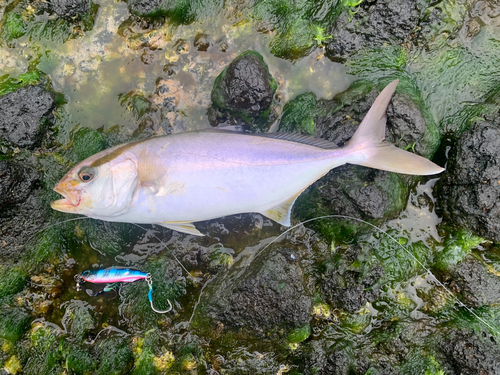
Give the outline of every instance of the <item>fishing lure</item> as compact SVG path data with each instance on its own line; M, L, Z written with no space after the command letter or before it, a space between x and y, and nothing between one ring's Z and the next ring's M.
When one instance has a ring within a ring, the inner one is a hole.
M150 273L146 273L136 270L124 268L105 268L107 269L95 270L87 270L74 276L75 280L77 283L77 292L81 289L84 282L87 282L99 284L106 284L104 289L94 294L88 294L95 296L112 290L116 290L120 283L125 282L133 282L144 279L148 284L149 290L148 297L152 310L158 313L166 313L172 310L172 303L167 298L170 308L163 311L155 309L152 298L152 278Z

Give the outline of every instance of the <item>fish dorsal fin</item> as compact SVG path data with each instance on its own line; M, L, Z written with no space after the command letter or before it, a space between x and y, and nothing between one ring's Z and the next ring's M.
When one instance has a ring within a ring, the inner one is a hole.
M324 149L335 149L339 147L333 143L321 138L316 138L312 136L297 133L281 132L276 133L255 134L255 136L277 139L305 144L317 147Z
M193 223L189 222L165 222L163 223L155 223L158 225L174 230L178 232L185 233L198 236L204 236L204 234L203 234L196 229Z
M160 157L153 152L148 152L145 147L141 152L138 159L138 172L139 182L142 188L152 194L165 195L165 187L167 183L168 176L167 171Z
M297 194L291 197L277 205L272 207L269 209L261 212L261 214L277 222L282 225L287 226L291 226L291 212L293 205L295 201L302 191Z
M324 139L318 138L311 136L298 133L285 132L269 133L248 133L244 131L240 133L250 136L257 137L271 138L300 143L317 147L324 149L335 149L339 147L331 142ZM238 131L224 130L222 126L221 128L206 129L202 130L203 132L218 133L238 133Z

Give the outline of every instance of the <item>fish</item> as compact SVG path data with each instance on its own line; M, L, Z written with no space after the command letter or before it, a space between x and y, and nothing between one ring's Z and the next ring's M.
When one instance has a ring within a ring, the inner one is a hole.
M56 210L112 222L126 222L140 224L156 224L179 232L203 236L193 223L229 215L256 212L285 226L291 226L291 210L296 199L305 189L332 169L349 163L394 172L413 175L431 175L441 173L444 169L427 159L385 142L386 110L398 83L397 79L385 87L376 99L351 139L341 148L326 140L295 133L274 133L252 134L215 129L181 133L125 143L97 153L74 166L53 188L65 198L51 202L51 207Z

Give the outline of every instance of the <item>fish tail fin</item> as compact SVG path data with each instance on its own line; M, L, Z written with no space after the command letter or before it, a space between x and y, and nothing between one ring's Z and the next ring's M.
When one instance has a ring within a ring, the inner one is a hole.
M386 117L386 110L398 83L397 79L385 87L383 91L378 96L346 147L352 150L353 159L348 163L370 167L387 171L413 175L429 175L441 173L444 169L427 159L396 147L390 144L384 142L385 137Z

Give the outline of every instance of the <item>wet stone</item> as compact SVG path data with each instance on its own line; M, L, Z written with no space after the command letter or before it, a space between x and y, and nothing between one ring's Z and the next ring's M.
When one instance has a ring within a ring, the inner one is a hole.
M42 85L32 86L30 85L19 89L16 91L0 97L0 138L18 147L32 147L39 143L42 137L44 128L51 122L53 118L52 111L55 107L54 95L44 89Z
M232 115L240 118L249 124L254 119L260 117L269 118L269 112L277 86L276 82L268 71L268 68L260 54L253 51L248 51L237 57L216 79L211 95L213 106L217 110L223 112L227 111ZM211 121L212 127L218 124Z
M49 5L52 10L61 17L67 19L71 19L76 17L76 16L85 14L90 11L90 0L50 0Z
M268 329L274 329L278 326L287 324L294 327L300 327L309 322L312 303L311 298L306 291L303 282L303 272L294 259L287 255L288 249L280 249L264 262L254 262L236 281L230 277L221 278L207 295L210 295L204 314L213 320L235 327L245 327L250 329L258 335L263 334Z
M193 43L197 50L201 52L206 52L211 45L209 38L209 35L204 33L200 33L195 36Z
M162 0L128 0L127 3L129 8L131 12L140 16L145 16L152 15L159 12L161 4L162 4Z
M418 23L420 13L416 2L411 0L365 0L360 5L357 13L351 16L348 12L343 12L327 33L333 35L332 41L326 45L326 56L334 61L343 62L348 58L360 50L373 49L381 47L385 44L400 44L410 35Z
M37 171L33 168L28 166L24 166L17 162L9 160L0 160L0 212L12 207L26 200L33 190L36 189L39 183L39 176Z
M353 269L352 264L357 258L359 254L359 249L355 248L348 248L344 254L342 254L343 261L333 267L329 267L324 274L321 289L323 294L327 300L334 308L338 308L350 313L354 313L362 307L378 298L380 291L380 286L377 284L383 274L382 266L378 265L365 272Z
M0 261L8 259L15 262L21 255L24 249L25 242L45 223L44 212L39 197L39 173L33 168L11 160L1 160L0 166Z
M481 339L472 332L458 331L453 331L447 334L445 339L441 345L441 349L446 356L445 360L449 366L444 372L451 375L500 375L500 349L497 343L491 341L488 337Z
M456 290L457 286L462 297L462 302L474 307L480 307L484 305L491 305L500 303L500 277L489 272L478 260L470 259L459 263L449 274Z
M465 228L486 239L500 242L500 130L498 121L487 121L475 125L464 133L455 145L450 151L446 172L436 185L437 207L448 222L458 228Z

